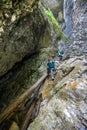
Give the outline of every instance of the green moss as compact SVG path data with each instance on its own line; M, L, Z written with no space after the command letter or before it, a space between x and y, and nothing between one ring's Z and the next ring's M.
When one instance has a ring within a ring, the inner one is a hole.
M59 36L64 40L66 41L67 39L68 41L67 37L62 31L59 25L52 12L49 8L47 10L44 6L43 9L48 18L48 19L52 24L55 30L58 35Z

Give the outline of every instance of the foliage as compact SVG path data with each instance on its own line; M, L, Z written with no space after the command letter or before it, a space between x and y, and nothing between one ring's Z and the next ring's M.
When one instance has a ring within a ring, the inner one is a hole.
M67 41L65 40L68 40L66 36L62 31L57 21L52 12L49 8L47 9L44 7L43 6L44 11L48 18L48 19L52 24L55 30L59 37L60 36L63 40Z

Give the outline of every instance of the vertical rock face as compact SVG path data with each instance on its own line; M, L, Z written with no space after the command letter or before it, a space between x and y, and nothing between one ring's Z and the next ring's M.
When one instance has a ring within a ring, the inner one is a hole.
M10 24L5 24L4 28L3 29L4 32L1 32L0 39L0 76L1 76L7 72L8 70L12 68L15 63L20 61L27 55L31 55L35 52L36 52L39 47L39 41L41 36L42 36L45 29L45 22L43 16L41 14L39 9L38 9L31 13L28 13L24 16L21 14L18 19L14 22Z
M64 27L64 33L70 38L72 34L72 16L73 4L73 0L64 0L64 4L63 11L65 24Z
M71 45L72 55L85 55L87 52L87 1L85 0L81 0L77 1L79 0L74 0L73 15L73 37L72 41L73 39L73 44Z

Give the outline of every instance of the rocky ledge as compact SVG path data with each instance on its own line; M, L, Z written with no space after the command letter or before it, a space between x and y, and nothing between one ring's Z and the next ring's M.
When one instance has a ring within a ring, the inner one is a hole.
M50 78L47 79L45 83L42 91L43 97L43 102L42 102L40 111L38 116L33 123L29 126L28 130L69 130L86 130L87 128L87 66L86 62L82 61L83 57L76 57L68 60L63 61L59 67L58 66L57 71L55 76L55 80L53 81L52 82Z

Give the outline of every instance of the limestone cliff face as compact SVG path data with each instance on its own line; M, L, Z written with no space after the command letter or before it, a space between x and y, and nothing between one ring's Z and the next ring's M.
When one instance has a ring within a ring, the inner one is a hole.
M39 8L38 7L34 10L31 10L31 13L28 9L28 11L25 11L25 15L22 11L20 14L20 8L19 11L16 13L19 13L18 15L14 12L13 14L5 13L6 17L0 29L0 76L2 76L4 74L15 65L15 63L19 62L20 61L27 55L31 55L37 51L40 46L39 41L41 36L43 36L46 25L45 21L42 14L41 13Z
M73 24L73 28L72 39L70 45L70 52L72 52L71 54L72 56L79 55L79 56L82 55L86 55L87 51L87 1L84 0L80 1L74 0L73 3L73 18L72 16Z
M64 28L64 33L66 34L68 38L71 38L72 34L72 27L73 19L72 21L73 7L73 0L64 0L64 2L63 6L64 4L63 9L64 23L63 30Z

